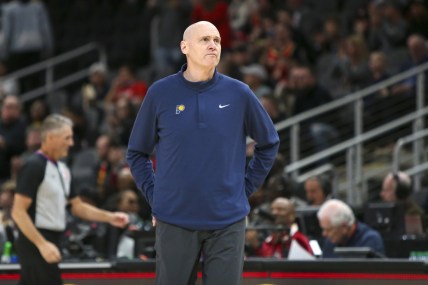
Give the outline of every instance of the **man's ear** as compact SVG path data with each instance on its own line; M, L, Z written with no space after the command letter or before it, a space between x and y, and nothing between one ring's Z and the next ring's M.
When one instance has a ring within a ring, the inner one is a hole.
M48 132L45 137L45 141L47 142L51 141L52 137L52 133L50 132Z
M183 54L187 54L188 49L188 45L186 41L184 41L184 40L180 42L180 47Z
M57 135L55 132L49 132L46 134L45 141L45 142L49 144L52 140L54 140Z

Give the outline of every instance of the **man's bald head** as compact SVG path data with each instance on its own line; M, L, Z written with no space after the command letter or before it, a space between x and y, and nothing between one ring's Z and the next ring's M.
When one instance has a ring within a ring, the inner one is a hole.
M187 41L194 37L196 31L203 27L212 28L216 30L218 29L210 22L206 21L199 21L187 27L183 34L183 41Z
M271 204L271 211L273 216L275 216L275 223L281 225L290 226L294 223L295 219L295 209L293 203L288 199L281 197L279 197L274 200Z
M281 197L277 198L272 202L272 204L278 205L286 209L290 209L292 206L294 209L294 206L292 202L288 199Z

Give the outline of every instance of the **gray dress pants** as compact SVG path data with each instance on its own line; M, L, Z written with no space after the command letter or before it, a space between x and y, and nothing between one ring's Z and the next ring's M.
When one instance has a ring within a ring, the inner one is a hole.
M156 253L156 285L195 285L197 277L198 266L200 259L202 262L202 279L203 285L239 285L242 281L242 275L244 255L245 225L245 218L239 221L222 229L216 230L189 230L159 221L157 221L156 232L156 241L155 245Z

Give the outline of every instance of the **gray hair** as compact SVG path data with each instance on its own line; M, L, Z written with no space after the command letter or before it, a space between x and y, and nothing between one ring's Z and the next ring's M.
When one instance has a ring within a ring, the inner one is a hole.
M44 119L43 123L40 129L42 142L45 138L46 138L47 134L51 132L56 131L64 127L64 126L68 126L72 127L73 126L73 122L68 118L62 115L56 114L52 114L50 115Z
M412 186L412 182L410 177L407 173L399 171L396 174L397 175L399 179L398 180L400 181L395 181L394 185L395 189L396 190L399 183L400 183L406 187L410 187L409 188ZM394 179L394 174L392 173L389 174L390 178Z
M333 227L337 226L344 225L350 226L355 223L355 217L353 212L351 208L345 203L340 200L332 199L325 202L321 207L317 213L318 219L327 218L330 222Z

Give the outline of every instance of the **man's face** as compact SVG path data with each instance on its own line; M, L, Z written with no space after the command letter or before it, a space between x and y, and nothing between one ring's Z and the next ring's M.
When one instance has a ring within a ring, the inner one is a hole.
M373 71L382 71L385 69L386 63L384 57L377 53L378 54L373 54L370 56L369 65L370 69Z
M380 193L380 198L381 196L382 201L387 202L395 202L397 199L395 191L395 187L396 187L394 179L391 177L389 176L385 178L382 185L382 189Z
M124 160L124 153L122 148L117 146L111 146L109 149L107 157L107 160L113 165L115 165L119 163Z
M8 190L0 192L0 207L4 209L9 208L11 208L12 204L13 204L14 194L12 191L6 191Z
M217 66L219 62L221 53L221 40L219 32L216 27L209 23L198 23L189 30L181 44L181 48L183 53L187 56L188 65L193 66L207 68L213 68Z
M121 83L122 84L126 84L134 79L134 77L129 68L127 67L120 67L118 73L118 78Z
M278 112L277 107L278 106L274 104L276 103L266 97L261 97L260 100L264 108L270 117L273 119L275 118Z
M90 82L95 85L98 86L104 84L105 80L106 82L106 78L104 74L105 73L99 72L95 72L90 75Z
M289 207L283 203L279 202L273 202L271 206L271 212L272 214L275 218L275 224L282 225L290 226L293 222L294 220L294 216L290 207Z
M315 82L313 77L310 71L306 68L298 67L296 67L291 69L290 74L290 84L293 89L297 89L298 90L308 88L314 86Z
M422 60L427 56L428 52L424 41L422 38L415 36L410 36L407 42L408 49L411 57L414 62L418 62Z
M96 142L96 151L98 156L101 160L105 160L107 158L109 147L109 141L108 137L104 136L102 136L98 138Z
M21 114L21 108L17 98L9 96L10 97L6 97L1 108L1 119L6 123L8 123L15 120L19 118Z
M130 213L138 213L139 209L138 197L133 191L129 190L125 190L125 191L119 204L118 206L118 210Z
M26 137L26 143L27 149L34 150L35 150L40 147L41 141L40 131L34 130L28 133Z
M306 200L312 205L319 205L323 204L326 198L324 193L320 185L317 181L313 180L308 180L305 184Z
M53 159L57 160L65 157L68 156L68 152L70 147L74 145L73 136L73 132L71 127L69 126L63 126L62 128L55 131L53 131L49 134L48 135L47 139L50 146L52 147L54 155Z
M342 225L333 226L327 217L323 217L319 219L319 223L322 230L322 235L326 238L331 242L336 245L341 243L346 239L348 230L348 226Z

